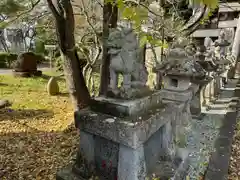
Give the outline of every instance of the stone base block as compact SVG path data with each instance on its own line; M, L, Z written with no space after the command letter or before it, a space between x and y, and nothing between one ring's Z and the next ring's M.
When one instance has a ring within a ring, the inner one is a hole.
M121 118L122 117L117 117L93 111L90 109L84 109L79 112L75 112L75 124L77 128L84 131L110 140L130 147L134 149L138 147L146 141L157 131L164 125L168 122L174 120L173 111L173 105L169 104L162 104L157 107L151 109L146 112L135 115L125 117ZM175 108L174 111L176 113L182 110L181 106Z
M161 100L165 103L172 102L185 102L189 101L192 97L194 93L192 89L188 89L190 90L180 92L176 91L171 91L164 89L162 91L161 89L161 94L163 98L163 100Z
M162 103L160 99L164 96L162 90L144 98L128 101L115 100L111 99L106 99L101 97L94 100L96 102L92 107L84 109L75 113L75 125L80 131L80 142L78 154L72 173L68 171L74 178L80 176L88 180L93 175L101 180L144 180L152 175L151 173L159 162L173 162L177 159L181 159L179 163L175 166L175 172L173 176L177 175L178 169L184 161L183 156L178 157L176 151L177 148L174 142L178 142L176 137L179 133L179 125L186 125L181 121L189 118L189 104L185 103L190 100L195 90L191 89L182 96L185 98L183 102L173 103ZM58 176L64 176L64 172Z
M183 154L176 154L173 159L160 159L153 169L153 171L148 174L148 177L152 177L154 173L155 177L155 178L164 179L169 180L167 179L176 180L181 180L185 179L189 165L189 153L187 150L183 149L178 149L178 151L184 151L184 156L181 155Z
M190 110L192 115L199 116L201 114L202 106L201 108L200 95L200 89L195 95L192 100L190 104Z
M149 109L155 106L159 106L161 103L162 98L160 90L156 92L152 92L152 94L143 98L140 98L132 100L125 100L117 99L102 97L101 96L94 99L91 106L91 110L107 114L114 116L122 117L123 116L129 116L134 114L146 112Z
M88 178L90 173L95 174L101 179L117 180L144 180L156 165L160 157L169 157L173 158L175 155L175 150L173 132L176 128L172 127L177 123L172 123L182 110L183 106L168 104L160 104L157 106L130 116L118 117L94 111L90 109L85 109L75 113L75 121L76 127L80 129L80 142L79 153L81 158L85 160L83 166L80 160L77 166L80 169L87 169L89 173L77 173L85 178ZM90 169L95 169L91 173Z

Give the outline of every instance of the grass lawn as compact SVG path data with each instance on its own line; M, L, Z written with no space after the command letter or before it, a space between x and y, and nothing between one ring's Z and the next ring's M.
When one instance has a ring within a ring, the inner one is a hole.
M12 107L4 109L0 109L0 179L15 180L50 180L55 179L56 171L70 162L75 153L79 138L77 131L72 127L73 117L73 111L70 99L67 93L64 81L63 79L59 80L61 94L57 96L49 96L46 91L46 86L49 78L15 78L11 75L0 75L0 99L6 99L12 102ZM45 73L49 75L51 73Z

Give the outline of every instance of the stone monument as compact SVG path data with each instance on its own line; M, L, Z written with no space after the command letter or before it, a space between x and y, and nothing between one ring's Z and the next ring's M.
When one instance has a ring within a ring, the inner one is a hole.
M206 77L206 73L203 67L196 60L194 56L193 52L189 51L188 45L185 49L179 47L170 50L170 52L168 56L168 60L159 67L159 71L162 71L165 75L163 78L164 87L162 91L163 95L163 102L172 102L184 105L184 113L185 117L183 121L178 120L179 127L183 127L191 121L190 105L191 103L191 110L193 114L198 114L201 110L199 107L199 99L195 100L195 95L199 88L200 83L199 82L203 81ZM177 137L181 137L178 134Z
M108 43L110 48L109 52L111 56L110 71L110 75L111 81L109 87L109 93L107 97L101 96L94 98L91 104L88 108L75 112L75 125L80 131L80 144L77 157L73 166L68 167L57 173L57 180L82 179L88 179L94 176L101 180L116 180L144 180L154 174L161 179L166 178L180 179L184 177L187 167L187 153L182 153L181 148L176 145L176 121L186 118L186 113L182 113L185 109L185 105L173 104L168 102L164 103L162 99L166 94L161 91L150 91L142 93L146 89L147 75L142 59L138 54L139 47L134 34L132 30L124 28L111 32ZM118 76L120 72L123 76L123 82L120 87L117 86Z
M0 98L0 109L11 106L11 103L7 100L1 100Z
M219 93L220 87L218 87L219 84L217 80L217 73L216 73L219 67L219 64L214 61L215 49L216 48L212 45L214 44L211 38L207 37L206 37L204 41L204 45L197 46L197 50L194 56L195 60L202 66L205 72L205 78L197 81L195 83L199 85L199 89L194 98L191 104L191 113L197 118L199 118L204 107L206 107L206 109L209 109L210 102L214 100L217 96Z
M204 46L202 46L198 47L195 57L198 63L204 68L206 72L206 76L205 80L197 82L200 86L199 91L196 95L196 97L200 96L199 97L200 102L199 107L204 108L202 107L206 107L206 110L209 110L211 102L213 102L217 97L219 95L220 89L223 85L222 81L226 82L227 73L229 68L232 63L233 65L233 59L231 55L230 56L229 51L227 48L230 44L225 38L225 32L224 30L220 32L218 39L214 42L208 37L205 38L204 42Z
M108 41L109 52L111 61L110 62L110 82L108 94L109 96L123 98L127 99L132 98L136 98L137 96L141 96L149 90L146 85L148 74L145 65L141 56L141 52L138 41L136 35L131 28L122 28L116 29L110 33ZM118 87L119 74L122 74L123 78L122 84Z
M227 59L227 54L228 49L227 48L231 43L228 42L225 37L225 32L223 29L219 34L219 36L217 40L214 43L215 48L214 57L213 59L215 60L216 64L218 64L218 72L221 78L220 82L222 85L220 86L224 86L227 82L228 78L227 73L228 75L228 70L230 69L231 61L230 62L228 57Z
M35 76L40 76L42 75L42 71L37 70L37 63L40 57L31 52L26 52L28 53L23 53L18 56L16 63L15 63L13 72L14 76L26 77Z
M51 77L48 82L47 85L47 91L49 95L53 96L54 95L58 95L60 91L59 90L59 86L57 80L57 78L55 77Z

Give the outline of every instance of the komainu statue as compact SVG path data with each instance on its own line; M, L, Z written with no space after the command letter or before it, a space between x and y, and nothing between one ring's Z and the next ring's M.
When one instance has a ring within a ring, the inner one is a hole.
M110 81L108 93L108 96L116 97L120 98L127 99L133 98L137 96L142 96L144 92L148 92L146 85L148 74L145 65L143 61L143 57L141 55L141 50L139 46L138 40L136 35L131 28L122 27L122 28L115 29L110 33L107 44L109 49L108 53L110 54ZM123 77L123 81L120 87L118 87L119 75L121 73Z

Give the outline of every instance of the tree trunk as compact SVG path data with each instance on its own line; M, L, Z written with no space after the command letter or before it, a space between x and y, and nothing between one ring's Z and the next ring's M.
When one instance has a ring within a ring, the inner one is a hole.
M109 71L110 57L108 53L108 49L106 45L106 42L108 38L109 34L109 29L112 28L116 28L117 26L118 13L118 9L117 6L112 6L112 3L107 3L106 0L104 0L103 15L103 51L102 58L101 71L100 88L99 95L106 95L109 82Z
M84 63L80 61L75 47L74 28L75 24L72 6L69 0L64 0L60 1L56 0L47 0L50 9L54 17L56 25L56 28L59 46L61 51L62 58L64 59L64 72L67 84L69 91L75 110L78 110L83 107L89 105L91 98L83 76L82 71L83 67L80 65Z
M9 52L9 50L6 43L3 33L4 30L2 28L0 31L0 43L1 43L3 47L5 52Z
M5 52L9 52L9 50L5 41L6 40L1 37L0 38L0 41L3 47Z

